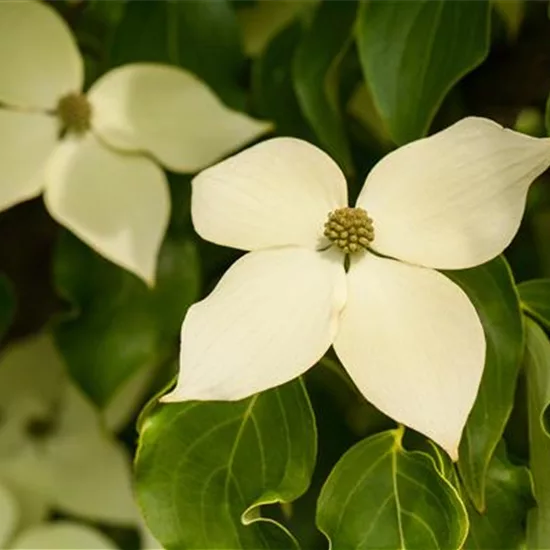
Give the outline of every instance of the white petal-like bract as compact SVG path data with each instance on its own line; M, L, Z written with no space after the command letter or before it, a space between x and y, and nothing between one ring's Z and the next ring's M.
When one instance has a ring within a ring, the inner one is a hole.
M65 521L46 522L30 529L24 532L16 539L11 547L14 550L32 549L51 550L117 550L117 546L101 532L86 525L70 521L64 520Z
M52 117L45 114L13 111L0 108L0 212L18 203L34 197L41 193L43 186L42 170L57 144L57 121Z
M53 8L42 2L31 0L0 1L0 101L12 106L48 109L54 109L62 96L72 92L80 92L83 84L83 63L75 41L68 26Z
M188 71L172 66L141 63L125 65L109 72L93 85L88 95L94 114L93 124L96 131L112 146L127 150L148 151L170 170L193 173L217 161L259 137L272 127L269 123L253 119L242 113L227 108L205 84Z
M215 243L245 250L252 250L285 245L302 245L314 249L318 247L329 212L334 209L347 206L347 189L344 175L336 164L326 153L309 143L293 138L275 138L256 145L200 173L193 181L192 204L192 217L196 231L205 239Z
M7 543L11 538L18 524L19 516L19 512L16 499L6 487L0 484L0 548L7 548Z
M45 197L46 206L53 218L73 232L100 254L152 284L154 279L158 254L169 221L170 201L168 186L163 172L154 161L144 156L120 153L109 149L90 133L84 138L64 141L56 150L47 165L45 177L46 186Z
M133 498L131 482L131 462L122 445L113 438L109 437L100 422L99 413L89 401L73 386L67 384L65 394L61 403L61 412L55 436L49 439L46 443L44 451L48 461L52 484L51 489L52 504L58 509L73 515L107 523L133 525L137 520L137 509Z
M486 344L482 325L470 300L459 287L437 271L378 257L368 253L363 257L352 261L348 277L348 302L342 314L340 329L334 343L335 350L342 363L364 396L384 413L433 439L446 450L453 459L457 459L460 437L478 390L484 366Z
M366 209L374 221L375 238L372 247L382 254L420 265L442 269L460 269L482 264L500 254L508 245L517 232L524 211L527 192L531 182L550 166L550 139L537 139L503 128L495 122L486 119L471 117L462 120L443 131L400 148L391 153L377 164L369 175L356 205Z
M345 300L345 274L342 263L328 256L303 248L288 247L247 253L228 270L212 293L204 300L189 309L182 328L180 364L180 373L176 388L162 399L166 402L189 400L237 400L282 384L296 378L317 362L328 349L336 332L339 316Z

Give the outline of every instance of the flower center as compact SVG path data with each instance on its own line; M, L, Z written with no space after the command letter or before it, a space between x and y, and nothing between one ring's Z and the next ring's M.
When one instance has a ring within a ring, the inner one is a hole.
M27 423L25 427L25 431L30 438L36 440L43 440L52 435L55 431L56 427L56 423L55 419L51 418L41 419L43 418L31 418Z
M61 121L62 128L62 132L72 133L80 135L90 129L92 109L90 104L85 95L74 93L70 93L59 100L56 112Z
M354 253L367 248L374 239L374 231L372 221L365 210L361 208L351 208L347 207L335 210L328 215L328 219L324 226L324 236L341 249L346 254Z

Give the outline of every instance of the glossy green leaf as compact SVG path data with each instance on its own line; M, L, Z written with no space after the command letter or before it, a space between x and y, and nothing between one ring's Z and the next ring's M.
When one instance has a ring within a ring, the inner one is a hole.
M537 506L529 513L527 533L528 542L527 547L533 549L550 548L550 414L550 343L543 330L530 319L526 319L526 341L525 368L528 385L529 440L530 446L530 463Z
M151 2L129 1L124 15L116 33L111 51L111 63L115 65L137 61L150 61L170 63L184 67L194 73L216 91L225 102L236 108L241 108L244 104L243 92L240 87L239 82L244 74L244 57L241 47L238 24L233 8L228 0L188 0L184 1L170 0Z
M466 494L462 497L468 513L469 525L468 536L462 550L496 550L519 549L525 538L525 523L528 510L534 503L531 478L529 471L526 467L514 465L507 458L505 443L501 441L493 455L487 471L486 488L486 509L480 514ZM455 465L446 453L430 440L424 439L420 447L433 457L439 471L460 493L464 492Z
M252 95L255 107L260 117L274 122L277 133L281 135L290 135L311 141L315 140L313 134L300 109L292 81L291 65L287 62L293 56L302 34L302 27L298 22L284 29L271 40L254 63L253 68Z
M459 471L468 493L479 512L485 509L485 491L486 473L493 453L502 435L513 406L515 389L523 352L523 336L521 312L518 298L510 269L501 256L483 265L472 269L446 272L449 277L463 288L475 306L484 327L487 345L485 368L477 398L466 425L459 449Z
M487 471L486 490L486 510L482 513L478 512L467 500L467 506L470 524L470 528L467 540L464 546L464 550L472 550L517 549L525 539L525 522L528 510L533 505L532 484L529 470L525 467L513 465L507 458L505 447L501 445L494 454Z
M56 342L67 364L72 377L98 405L106 405L119 389L139 370L154 367L176 355L181 323L187 308L199 297L199 265L195 245L186 238L169 234L164 243L160 254L156 286L151 290L140 280L99 256L69 233L62 235L54 260L54 279L59 293L73 305L73 311L62 317L55 329Z
M531 316L544 326L548 330L550 330L550 279L537 279L521 283L518 287L519 292L523 309Z
M305 492L310 482L316 456L316 434L313 414L303 383L299 380L237 402L190 402L160 406L141 422L140 442L136 462L137 497L149 527L165 548L217 550L228 549L295 548L294 539L281 525L260 515L260 505L292 501Z
M10 283L6 276L0 275L0 341L1 341L7 330L13 318L15 311L15 297Z
M339 105L339 87L338 70L340 62L345 52L350 45L350 35L356 16L356 2L334 2L329 0L321 3L316 11L312 22L297 49L292 64L293 81L299 102L304 113L319 139L321 144L348 173L352 170L352 162L350 148Z
M436 468L440 474L452 484L455 489L460 490L460 480L456 469L456 465L445 451L432 440L426 438L420 434L413 432L409 432L405 435L410 437L414 436L416 441L414 443L413 449L427 454L434 459Z
M431 549L460 548L467 534L467 518L464 506L453 486L439 474L431 457L421 451L407 452L401 446L402 428L377 434L358 443L343 456L332 471L324 486L318 501L317 516L318 526L330 540L332 548L361 550L386 548Z
M481 0L473 2L457 0L383 0L363 3L360 9L357 28L357 38L361 62L365 78L372 92L375 101L396 143L401 144L420 138L426 134L433 118L450 89L467 73L480 64L488 54L489 40L490 6L488 1Z

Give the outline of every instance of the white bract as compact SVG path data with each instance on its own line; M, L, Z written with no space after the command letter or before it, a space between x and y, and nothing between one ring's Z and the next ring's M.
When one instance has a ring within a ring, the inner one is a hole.
M169 220L170 200L166 178L158 163L176 172L196 172L264 133L270 125L226 108L205 84L188 72L178 68L159 64L130 64L112 70L99 79L86 94L82 93L84 80L83 61L68 27L52 8L33 0L0 1L0 211L43 193L46 206L52 216L102 255L153 284L157 255Z
M50 550L117 550L117 546L101 532L84 524L71 521L55 521L43 523L33 527L19 534L9 547L1 547L13 550L27 550L31 549Z
M16 497L7 487L0 483L0 549L14 549L18 548L25 549L53 549L57 550L66 549L116 549L116 546L98 531L79 523L67 521L44 522L21 531L20 526L21 511Z
M19 519L19 511L16 499L6 487L0 484L0 548L6 548L7 543L11 540L16 530Z
M32 549L73 550L82 549L107 550L117 550L115 544L99 531L83 524L72 521L60 521L44 522L17 533L20 511L15 496L4 486L0 484L0 548L9 550L24 549Z
M249 251L229 269L212 293L189 310L182 326L179 380L174 390L163 400L237 400L288 381L302 374L320 359L331 344L361 393L384 413L434 439L456 460L460 436L479 387L485 359L485 336L478 316L466 293L436 269L462 269L485 263L503 251L518 230L530 183L550 165L550 141L528 137L506 129L487 119L465 118L442 132L399 148L381 160L370 173L354 208L343 211L360 218L358 226L367 240L349 258L349 269L345 270L345 249L354 242L340 213L328 233L334 244L324 234L329 213L347 206L346 179L336 164L322 151L303 141L290 138L275 138L252 147L202 172L193 180L192 215L196 231L208 241ZM365 214L372 218L374 240Z

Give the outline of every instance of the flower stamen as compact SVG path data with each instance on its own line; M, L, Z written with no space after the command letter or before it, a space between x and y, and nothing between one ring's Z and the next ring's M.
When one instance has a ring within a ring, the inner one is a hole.
M357 252L361 250L367 249L374 238L374 231L372 220L364 209L345 207L336 210L330 213L327 221L324 226L324 236L341 249L344 253L349 254Z
M60 99L57 107L56 112L61 122L61 129L62 133L71 133L81 135L90 129L91 123L92 107L84 94L70 93Z

